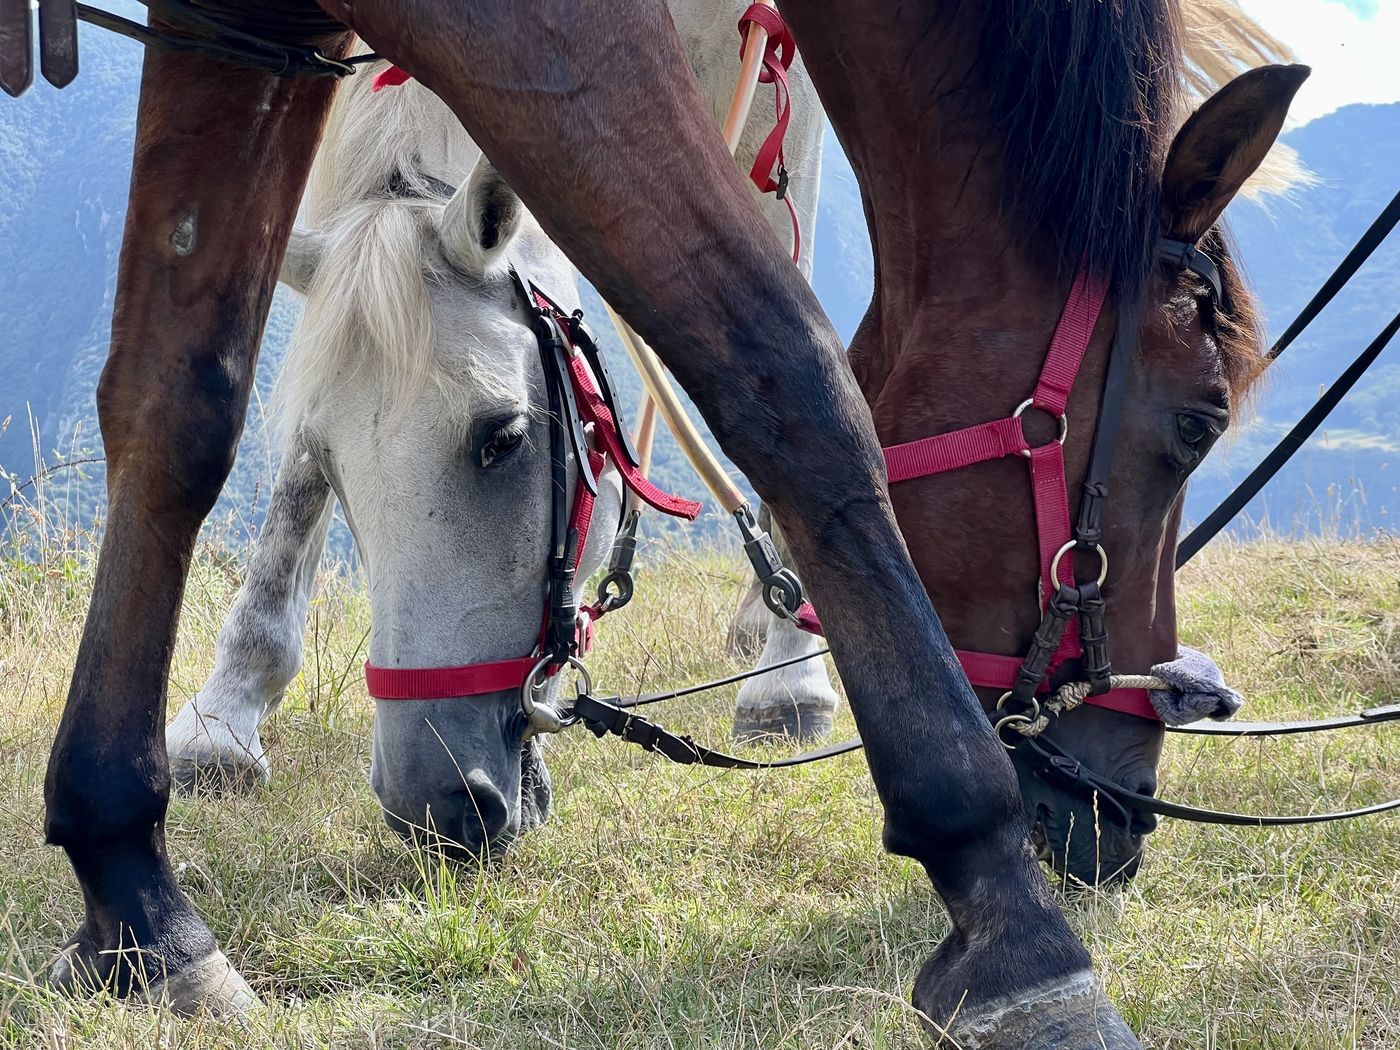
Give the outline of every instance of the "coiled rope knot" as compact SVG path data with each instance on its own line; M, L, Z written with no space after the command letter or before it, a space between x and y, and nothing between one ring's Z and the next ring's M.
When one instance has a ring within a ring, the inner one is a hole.
M1038 716L1028 721L1009 723L1015 732L1025 737L1035 737L1043 733L1053 719L1071 711L1082 704L1090 694L1091 684L1085 681L1065 683L1056 690L1049 699L1042 702ZM1170 682L1153 675L1112 675L1109 680L1111 689L1138 689L1152 691L1169 691L1174 688Z

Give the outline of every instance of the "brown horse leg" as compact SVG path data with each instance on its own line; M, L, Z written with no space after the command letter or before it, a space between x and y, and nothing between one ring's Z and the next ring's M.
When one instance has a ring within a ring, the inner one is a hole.
M327 81L284 80L202 58L151 51L143 73L131 195L122 251L111 348L97 396L106 453L110 505L91 604L67 704L50 759L46 784L47 840L66 849L85 895L86 920L54 968L54 981L63 986L105 985L122 994L145 991L185 1010L201 1002L215 1009L242 1008L253 998L175 882L163 841L170 778L164 741L166 681L182 594L196 533L223 485L242 426L256 354L287 236L333 89Z
M1046 1034L977 1040L980 1046L1059 1047L1135 1045L1111 1010L1078 1024L1101 1003L1085 987L1089 956L1067 927L1028 849L1013 771L957 664L895 526L883 480L884 466L867 409L844 359L843 348L812 293L771 234L716 133L660 0L352 0L320 1L443 97L567 254L660 352L702 411L723 446L774 510L825 620L886 812L886 845L923 863L948 906L956 929L939 952L919 999L945 1021L954 1011L979 1023L1026 1002Z

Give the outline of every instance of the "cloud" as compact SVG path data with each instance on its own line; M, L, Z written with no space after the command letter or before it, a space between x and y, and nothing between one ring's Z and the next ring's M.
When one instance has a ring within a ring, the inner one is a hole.
M1291 112L1301 124L1353 102L1384 103L1400 100L1400 78L1395 71L1395 52L1400 36L1400 3L1381 4L1372 0L1242 0L1241 6L1263 26L1294 49L1300 61L1313 66L1313 75L1300 92Z

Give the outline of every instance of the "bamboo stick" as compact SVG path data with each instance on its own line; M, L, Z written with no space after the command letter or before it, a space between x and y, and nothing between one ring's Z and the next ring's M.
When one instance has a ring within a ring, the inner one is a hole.
M605 304L629 354L661 416L704 483L727 513L732 513L745 503L745 499L706 445L669 384L662 362L645 342L610 307Z

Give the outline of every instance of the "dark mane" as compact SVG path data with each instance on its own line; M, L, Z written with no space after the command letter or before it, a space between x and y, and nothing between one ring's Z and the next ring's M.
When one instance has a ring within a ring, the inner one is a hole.
M1084 260L1101 272L1120 293L1136 291L1149 274L1160 221L1159 177L1174 129L1173 115L1183 61L1175 0L945 0L941 7L953 4L976 42L972 76L992 115L987 127L999 136L1004 166L1001 205L1020 227L1023 243L1045 256L1060 274L1072 273Z

